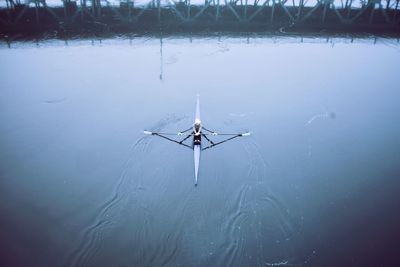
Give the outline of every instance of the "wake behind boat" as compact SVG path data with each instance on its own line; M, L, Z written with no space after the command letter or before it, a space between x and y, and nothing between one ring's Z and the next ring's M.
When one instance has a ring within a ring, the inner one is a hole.
M195 118L193 126L183 131L176 133L154 132L146 131L145 129L144 134L145 134L158 136L167 140L178 144L184 146L193 150L194 154L194 164L195 182L195 186L197 186L198 180L198 175L201 151L211 148L236 138L250 135L250 132L242 133L218 133L214 131L209 130L204 127L202 127L200 115L200 103L199 96L197 96ZM231 136L219 142L214 142L207 136L218 136ZM182 136L186 136L181 140L175 140L166 136L171 136L169 135ZM191 137L193 137L191 146L187 144L183 143ZM202 136L208 143L207 147L202 147ZM201 131L204 130L205 132Z

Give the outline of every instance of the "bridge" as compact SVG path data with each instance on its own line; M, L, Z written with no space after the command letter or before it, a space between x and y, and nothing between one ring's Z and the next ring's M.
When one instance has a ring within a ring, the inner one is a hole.
M221 0L206 0L200 2L165 0L154 0L147 2L136 2L132 0L123 0L111 2L107 0L80 0L79 2L70 0L54 0L48 3L44 0L28 0L24 2L17 0L5 0L0 11L1 34L5 35L16 34L24 34L55 31L59 34L70 32L74 33L91 32L107 33L151 31L158 30L174 32L179 31L273 31L287 32L306 31L356 32L371 33L389 33L400 34L399 0L363 0L359 1L349 0Z

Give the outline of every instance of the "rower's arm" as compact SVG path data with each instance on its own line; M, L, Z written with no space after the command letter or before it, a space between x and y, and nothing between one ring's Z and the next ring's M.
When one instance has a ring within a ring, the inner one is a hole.
M208 129L203 126L202 129L203 129L208 132L214 134L215 132L216 131L212 131Z
M181 133L185 133L191 130L192 130L193 127L191 127L185 130L180 132Z

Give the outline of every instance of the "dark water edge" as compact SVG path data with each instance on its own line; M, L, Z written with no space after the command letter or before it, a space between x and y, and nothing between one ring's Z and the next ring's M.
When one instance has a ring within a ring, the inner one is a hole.
M170 31L159 28L160 29L152 31L124 32L119 33L115 32L107 32L101 33L97 32L73 33L63 34L57 31L37 33L8 35L4 34L0 34L0 44L10 47L12 47L13 43L17 44L22 42L33 42L37 44L48 41L63 41L66 45L71 41L95 40L98 41L116 39L134 40L138 38L155 38L159 39L166 38L201 38L209 39L218 38L247 38L249 42L253 38L260 38L274 40L281 40L296 38L301 43L305 40L309 39L320 40L325 40L328 42L333 39L344 39L351 43L361 40L373 43L377 43L382 39L400 42L400 34L388 32L390 33L376 32L377 33L366 32L335 32L324 29L318 31L314 30L300 31L287 31L283 28L274 29L263 31L240 31L240 29L229 31L211 31L211 29L195 31Z

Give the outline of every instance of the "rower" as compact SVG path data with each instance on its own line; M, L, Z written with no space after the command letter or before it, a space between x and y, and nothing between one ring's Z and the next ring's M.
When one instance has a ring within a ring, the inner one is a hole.
M193 135L194 133L193 144L196 145L200 145L201 143L201 121L197 119L196 119L194 124L193 127Z

